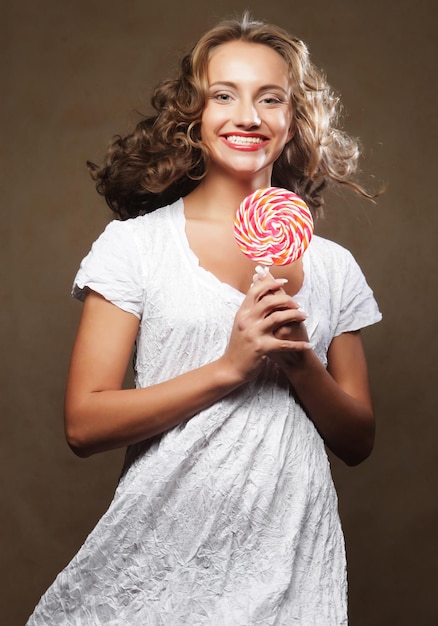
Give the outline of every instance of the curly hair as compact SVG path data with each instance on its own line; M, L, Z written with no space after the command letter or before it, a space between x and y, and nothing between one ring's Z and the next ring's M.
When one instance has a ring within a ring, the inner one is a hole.
M369 198L374 197L353 180L360 154L359 142L338 128L341 104L321 72L311 62L308 49L304 42L291 36L283 29L251 18L246 12L241 19L224 20L201 37L190 53L183 57L178 75L175 79L162 81L154 91L151 102L156 112L153 116L144 116L130 135L113 137L102 166L87 162L98 192L104 196L109 206L122 219L150 212L187 194L197 186L207 171L209 156L200 136L200 125L208 91L207 70L212 50L225 43L236 40L266 45L278 52L286 62L289 69L292 104L294 115L294 134L273 166L272 185L289 189L302 196L316 216L323 208L322 194L328 183L344 185Z

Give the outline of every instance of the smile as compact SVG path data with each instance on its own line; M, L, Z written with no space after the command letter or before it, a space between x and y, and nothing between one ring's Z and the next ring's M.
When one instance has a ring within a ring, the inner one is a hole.
M226 140L234 144L250 145L253 144L260 144L264 142L264 139L260 137L231 135L226 137Z
M236 149L251 150L256 150L262 146L266 145L268 141L266 137L258 135L249 135L231 134L222 136L222 139L231 147Z

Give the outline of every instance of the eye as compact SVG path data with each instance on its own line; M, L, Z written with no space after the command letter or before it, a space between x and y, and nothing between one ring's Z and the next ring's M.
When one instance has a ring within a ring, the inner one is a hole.
M211 91L209 95L209 99L216 102L221 103L225 103L225 104L231 101L233 97L229 93L221 91Z
M265 104L272 105L283 104L285 100L277 96L271 95L266 95L261 98L261 102Z

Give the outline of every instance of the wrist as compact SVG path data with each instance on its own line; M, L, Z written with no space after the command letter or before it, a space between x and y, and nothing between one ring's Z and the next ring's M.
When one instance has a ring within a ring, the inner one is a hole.
M299 351L277 354L274 359L288 377L292 383L292 379L297 382L302 376L307 376L311 370L323 367L312 348L308 348Z
M236 366L224 355L212 363L211 362L212 369L212 380L219 389L226 393L230 392L241 385L246 382L245 378Z

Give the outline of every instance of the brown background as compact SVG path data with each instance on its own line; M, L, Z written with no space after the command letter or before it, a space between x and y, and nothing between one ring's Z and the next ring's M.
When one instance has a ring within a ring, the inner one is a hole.
M0 621L7 626L22 626L38 598L61 568L69 561L110 501L121 463L121 451L79 461L68 449L63 439L62 402L67 364L81 305L70 299L69 288L79 262L110 216L89 180L84 165L86 158L100 159L110 135L130 129L137 108L144 110L154 83L172 71L180 55L206 29L223 16L250 7L255 16L282 25L308 42L316 63L325 68L333 86L343 95L349 130L362 138L366 151L363 169L388 185L388 191L375 207L350 195L332 198L321 232L350 248L363 268L384 312L384 322L365 332L379 428L375 453L363 466L352 469L333 463L348 548L351 626L429 626L437 623L437 496L436 343L437 305L436 114L436 71L437 51L433 0L364 0L314 0L307 2L204 0L183 2L135 0L18 0L1 2L1 139L2 157L1 282L1 458L2 467Z

